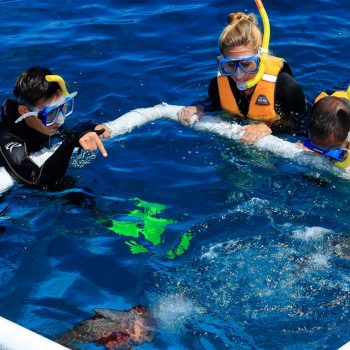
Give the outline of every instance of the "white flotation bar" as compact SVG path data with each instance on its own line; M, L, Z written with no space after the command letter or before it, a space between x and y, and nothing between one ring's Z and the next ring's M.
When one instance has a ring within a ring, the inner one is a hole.
M338 350L350 350L350 342L347 342L347 343L340 347Z
M350 173L340 169L335 166L325 157L319 156L312 152L306 152L299 148L298 145L284 140L280 138L271 135L265 137L253 145L259 149L269 151L281 157L290 159L297 164L304 165L322 171L327 171L344 178L350 179ZM183 106L168 105L164 103L153 107L133 110L110 122L105 123L112 129L112 137L131 132L134 128L139 127L149 122L162 118L167 118L178 121L177 112ZM213 132L224 137L234 140L239 140L242 135L240 132L240 125L224 121L219 118L207 116L191 126L197 130L201 130ZM14 185L15 181L7 172L3 167L0 167L0 193L4 192ZM31 156L34 162L40 165L53 153L54 149L45 149Z
M36 333L33 332L6 319L0 316L0 350L37 350L41 349L46 350L69 350L69 349Z

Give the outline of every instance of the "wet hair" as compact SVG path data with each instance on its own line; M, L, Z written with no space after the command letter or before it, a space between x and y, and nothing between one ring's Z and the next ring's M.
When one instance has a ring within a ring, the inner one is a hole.
M15 83L13 92L16 98L23 100L32 105L36 105L37 101L42 98L47 99L51 98L60 88L57 82L48 82L45 78L46 75L50 75L55 74L49 69L36 66L28 69L21 73L17 78Z
M311 142L321 146L327 147L330 141L332 139L340 143L344 142L350 130L350 102L342 98L331 96L326 96L315 103L310 112L309 131Z
M218 43L221 54L226 49L231 47L242 46L249 46L249 48L257 53L259 48L262 43L262 34L258 26L258 22L257 18L254 13L247 14L240 12L230 13L227 20L228 24L224 29L220 35Z

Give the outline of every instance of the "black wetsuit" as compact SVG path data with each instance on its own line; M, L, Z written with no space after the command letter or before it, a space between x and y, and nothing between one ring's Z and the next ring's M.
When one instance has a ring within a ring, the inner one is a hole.
M275 89L275 111L282 119L272 122L269 126L274 134L288 134L307 135L307 112L305 96L301 87L294 78L291 70L286 61L277 77ZM196 101L191 105L202 105L205 111L210 112L218 111L222 109L220 99L217 78L210 79L208 91L209 97L202 101ZM246 96L244 92L238 89L233 79L229 77L230 86L240 111L242 115L247 116L250 102L252 95Z
M23 121L16 124L13 122L20 116L17 110L18 104L15 99L9 99L4 102L1 113L0 132L0 165L5 167L9 174L18 181L22 182L29 185L45 189L53 187L61 180L65 173L69 164L72 153L75 147L79 147L79 139L85 134L95 129L97 123L90 121L85 121L80 123L72 129L58 132L59 136L64 140L57 149L45 162L41 167L37 166L31 159L29 155L49 146L50 137L43 134L31 128Z

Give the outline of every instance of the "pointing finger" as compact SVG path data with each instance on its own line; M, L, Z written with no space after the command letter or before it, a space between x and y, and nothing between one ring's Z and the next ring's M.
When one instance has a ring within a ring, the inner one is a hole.
M108 155L104 146L102 142L98 137L96 141L97 146L101 153L104 157L108 157L106 156Z

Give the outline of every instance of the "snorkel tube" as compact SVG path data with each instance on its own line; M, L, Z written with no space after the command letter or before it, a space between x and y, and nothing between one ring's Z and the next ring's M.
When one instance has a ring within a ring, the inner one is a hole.
M68 93L64 79L61 76L57 75L46 75L45 78L48 82L57 82L60 87L60 88L62 92L63 97L69 96L68 95Z
M263 33L264 31L263 37L262 46L259 50L260 54L260 60L259 69L255 77L251 79L246 82L246 90L256 85L262 78L265 72L266 62L268 52L270 37L270 26L268 16L261 0L254 0L261 16L263 23ZM348 90L349 95L350 94L350 90Z

